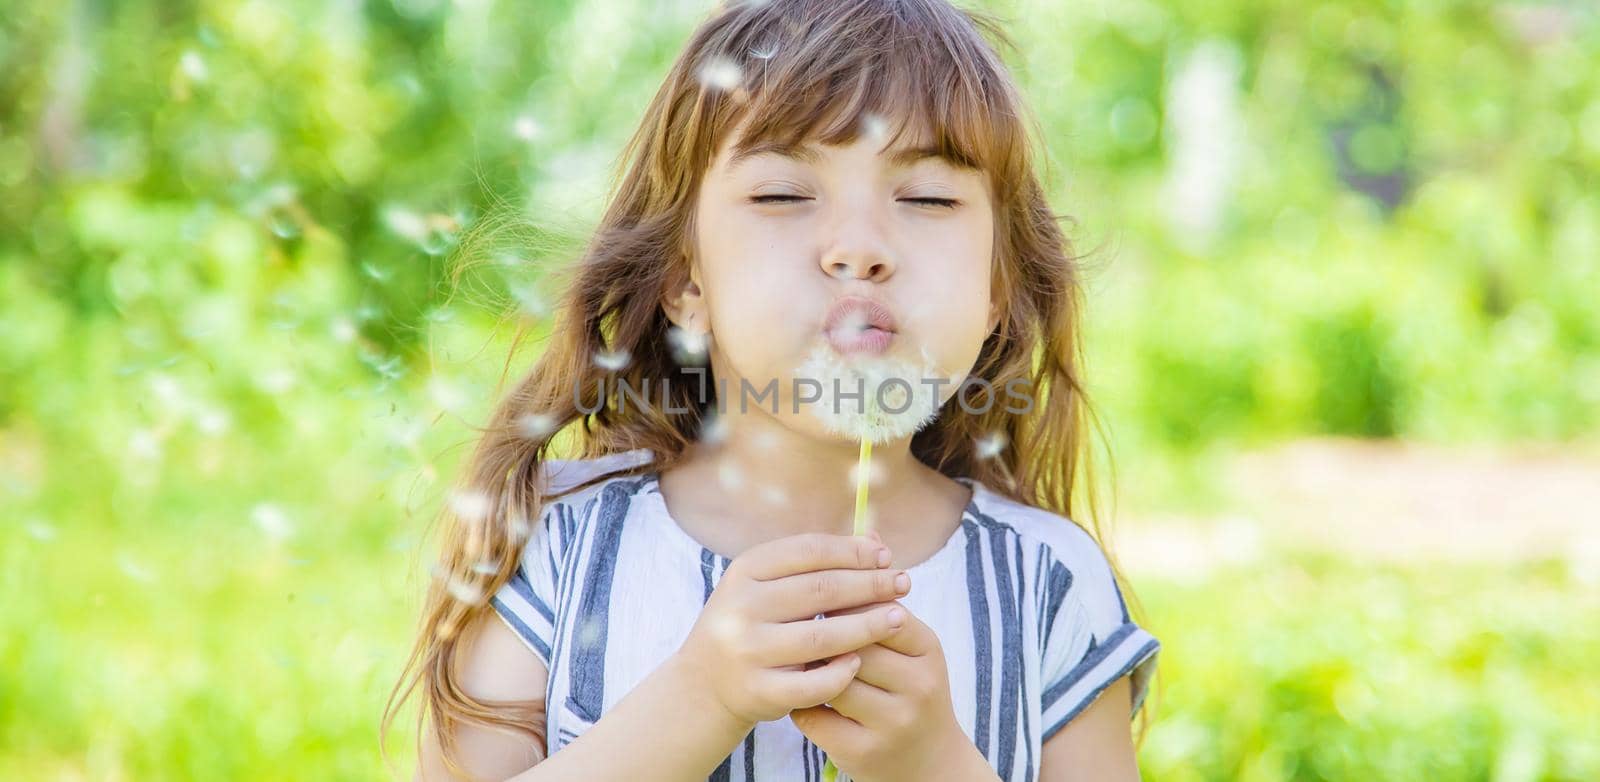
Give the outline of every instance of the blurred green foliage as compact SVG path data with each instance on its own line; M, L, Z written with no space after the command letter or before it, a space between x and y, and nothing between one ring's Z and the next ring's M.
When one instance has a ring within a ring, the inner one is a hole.
M376 717L409 641L426 520L496 391L509 313L539 327L550 303L548 269L571 259L600 209L612 162L706 2L98 2L21 1L0 13L0 586L0 778L377 778ZM1079 219L1074 235L1089 267L1090 382L1112 426L1117 452L1134 465L1203 460L1206 449L1320 433L1446 440L1578 439L1595 433L1600 391L1600 24L1586 3L1121 1L1113 3L998 3L1021 47L1015 66L1044 129L1056 206ZM1594 605L1564 600L1560 586L1501 573L1369 573L1335 562L1277 569L1182 589L1153 584L1152 623L1166 644L1168 698L1144 760L1157 779L1597 778ZM468 244L486 261L452 283L449 265ZM1295 595L1239 612L1239 594L1281 594L1287 578ZM1153 481L1128 492L1203 501ZM1252 623L1217 625L1219 605Z

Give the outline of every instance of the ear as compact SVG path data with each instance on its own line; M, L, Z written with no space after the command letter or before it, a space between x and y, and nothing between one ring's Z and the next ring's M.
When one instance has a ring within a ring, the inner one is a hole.
M710 322L706 298L697 281L691 275L690 279L685 280L667 291L662 298L662 306L669 320L675 325L688 331L697 333L708 332Z

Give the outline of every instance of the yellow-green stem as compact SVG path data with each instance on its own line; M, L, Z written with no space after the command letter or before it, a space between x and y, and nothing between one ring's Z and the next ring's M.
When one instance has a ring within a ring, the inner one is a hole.
M853 535L863 535L868 532L867 524L868 491L872 440L868 438L862 438L857 473L857 486L853 528ZM836 782L838 770L830 758L826 760L822 775L823 782Z

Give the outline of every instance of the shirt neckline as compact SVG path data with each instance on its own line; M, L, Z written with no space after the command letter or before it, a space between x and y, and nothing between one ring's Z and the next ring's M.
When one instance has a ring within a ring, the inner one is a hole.
M976 522L974 517L988 501L988 487L980 481L966 476L958 476L953 479L966 485L973 491L962 513L961 522L939 550L921 562L902 569L913 576L943 567L964 544L968 525ZM705 546L686 531L668 509L659 486L659 470L653 469L642 474L642 479L634 493L634 498L643 495L666 522L667 534L683 546L697 553L703 551L725 560L732 559Z

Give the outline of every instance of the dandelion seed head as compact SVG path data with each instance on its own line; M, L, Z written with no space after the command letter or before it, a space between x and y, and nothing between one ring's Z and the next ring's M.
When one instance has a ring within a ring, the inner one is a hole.
M909 436L925 427L937 417L941 402L935 385L924 380L947 376L923 354L925 361L921 364L893 357L858 354L842 356L825 343L819 343L795 371L796 377L813 380L820 384L822 399L808 404L810 411L820 419L828 431L855 439L883 443ZM858 391L863 395L858 401L853 395Z
M472 522L481 522L487 518L492 508L492 500L489 495L481 491L468 489L453 491L450 498L450 507L452 512L463 521Z
M620 371L629 364L631 357L629 351L625 349L619 349L614 351L603 351L595 354L594 361L600 367L609 371Z
M697 72L697 77L702 85L709 89L732 90L740 86L743 78L743 74L739 64L726 56L714 56L701 65Z

